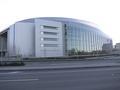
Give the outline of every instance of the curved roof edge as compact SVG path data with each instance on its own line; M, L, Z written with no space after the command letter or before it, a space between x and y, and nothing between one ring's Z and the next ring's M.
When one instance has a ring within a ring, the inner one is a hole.
M85 20L81 20L72 18L60 17L35 17L37 18L32 18L19 21L17 22L25 22L34 23L35 21L35 19L41 19L54 21L63 22L71 22L84 24L92 27L97 29L103 33L104 34L106 35L104 36L110 37L108 38L112 38L106 34L105 33L101 31L100 26L96 24Z
M73 18L59 17L35 17L37 18L32 18L19 21L20 22L27 22L34 23L34 20L37 19L41 19L50 20L57 21L70 22L80 23L92 26L98 28L100 27L96 24L85 20L73 19Z

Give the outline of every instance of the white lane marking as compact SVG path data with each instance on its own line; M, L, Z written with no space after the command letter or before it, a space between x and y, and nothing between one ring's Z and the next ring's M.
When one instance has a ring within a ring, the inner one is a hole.
M16 72L10 72L11 74L20 73L22 72L14 71Z
M21 73L23 72L14 71L16 72L12 72L0 73L1 74L14 74Z
M17 79L15 80L0 80L0 82L18 82L31 81L36 81L40 79Z

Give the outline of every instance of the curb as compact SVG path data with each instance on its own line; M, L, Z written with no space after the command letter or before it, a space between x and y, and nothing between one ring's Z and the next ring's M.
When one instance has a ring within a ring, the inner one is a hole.
M47 71L60 70L68 70L81 69L81 70L88 69L93 69L106 68L115 68L120 67L120 65L107 65L105 66L92 66L78 67L55 67L47 68L49 67L45 68L45 67L40 68L42 67L38 67L24 68L16 68L18 69L14 68L11 68L7 69L9 68L1 69L0 68L0 72L9 71Z

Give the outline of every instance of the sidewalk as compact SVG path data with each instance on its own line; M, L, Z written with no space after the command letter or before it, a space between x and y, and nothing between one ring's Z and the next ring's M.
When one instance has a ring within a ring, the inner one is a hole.
M90 64L83 63L79 63L75 62L77 63L60 63L62 64L56 63L51 63L53 64L49 63L38 65L34 66L36 65L30 66L25 65L27 66L16 66L12 67L14 66L4 67L0 67L0 72L3 71L27 71L25 70L29 71L44 70L63 70L78 69L83 69L96 68L100 68L115 67L120 67L120 63L88 63Z

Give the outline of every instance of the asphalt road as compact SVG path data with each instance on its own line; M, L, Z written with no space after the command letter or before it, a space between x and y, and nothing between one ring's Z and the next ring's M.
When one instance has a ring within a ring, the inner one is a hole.
M0 90L120 90L120 68L100 68L98 69L85 69L79 70L81 69L71 70L62 70L44 71L23 71L5 72L0 72Z

